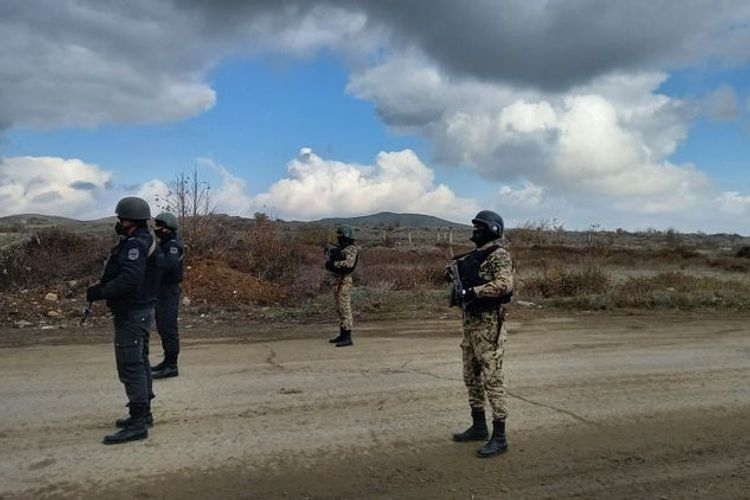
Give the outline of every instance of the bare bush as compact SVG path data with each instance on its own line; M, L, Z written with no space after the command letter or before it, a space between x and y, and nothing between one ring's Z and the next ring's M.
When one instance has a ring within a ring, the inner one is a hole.
M300 268L300 256L293 242L280 237L277 223L273 222L264 214L256 214L254 224L246 236L248 266L251 273L259 279L286 285L291 284L299 274Z
M564 239L564 223L555 218L550 219L542 219L538 221L527 221L521 224L516 228L508 231L508 236L514 245L545 245L562 242Z
M191 175L181 172L176 177L169 185L169 191L157 197L157 205L160 210L170 212L176 216L180 225L180 235L189 255L196 258L207 256L214 257L219 257L225 254L228 249L230 241L228 229L219 216L215 215L215 206L211 198L211 187L209 182L201 179L196 167Z
M377 247L362 249L357 275L360 283L364 286L385 290L391 290L428 289L443 286L442 270L448 259L443 249L432 247L425 247L407 250L394 248Z
M571 297L581 295L604 293L608 291L611 285L611 277L598 266L590 266L580 270L568 270L557 267L545 270L541 275L534 275L519 281L519 292L522 296L547 298L558 297Z
M0 255L0 288L22 287L27 288L55 284L62 280L69 280L87 276L94 277L99 275L103 261L108 253L108 247L112 245L112 239L92 236L81 236L55 228L34 232L26 243L6 249Z

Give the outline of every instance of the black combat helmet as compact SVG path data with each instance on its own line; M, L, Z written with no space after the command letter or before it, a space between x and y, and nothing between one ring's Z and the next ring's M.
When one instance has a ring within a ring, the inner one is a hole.
M485 210L481 210L472 221L473 224L479 222L484 223L487 227L488 231L495 235L498 238L502 237L504 230L504 223L502 217L493 211Z
M343 225L337 228L337 238L350 240L352 241L354 240L353 231L351 227L344 225Z
M151 218L150 208L147 202L140 198L136 197L125 197L120 200L117 205L115 211L116 215L121 219L140 220L147 220Z
M154 218L155 222L160 222L169 229L176 232L179 228L178 220L174 215L168 212L162 212Z

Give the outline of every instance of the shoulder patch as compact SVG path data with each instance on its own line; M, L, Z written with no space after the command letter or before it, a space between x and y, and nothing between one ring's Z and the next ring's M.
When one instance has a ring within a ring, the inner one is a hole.
M139 256L139 250L136 248L131 248L133 249L129 249L128 254L128 256L127 256L129 260L137 260Z
M178 248L174 246L170 248L170 254L177 254L178 252Z

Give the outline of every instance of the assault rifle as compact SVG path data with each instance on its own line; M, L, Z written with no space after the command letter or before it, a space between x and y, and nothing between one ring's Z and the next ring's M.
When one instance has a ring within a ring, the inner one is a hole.
M464 289L461 280L456 260L452 259L449 266L453 287L451 295L451 305L458 305L463 311L467 304L464 302L462 293Z
M325 268L330 271L333 270L332 266L337 256L338 246L332 242L332 233L329 232L326 244L324 250L325 263Z

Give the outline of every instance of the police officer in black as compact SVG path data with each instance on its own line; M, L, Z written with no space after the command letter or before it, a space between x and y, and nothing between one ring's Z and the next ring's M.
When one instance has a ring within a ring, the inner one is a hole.
M154 425L149 402L153 398L151 374L148 361L149 337L159 277L155 239L148 229L147 222L150 218L150 207L143 199L135 197L125 197L118 202L115 211L119 220L115 227L121 241L112 250L99 283L87 288L87 297L89 301L105 300L113 315L115 356L119 379L124 385L129 407L129 416L118 420L116 424L122 430L104 437L103 444L118 444L148 437L147 426Z
M177 362L180 349L178 327L178 313L180 297L180 284L183 279L183 246L177 232L179 227L177 219L172 213L162 212L154 218L155 222L155 232L158 237L160 250L163 256L161 271L161 281L158 291L155 313L157 330L160 336L164 354L163 362L151 367L152 377L158 379L179 376Z

